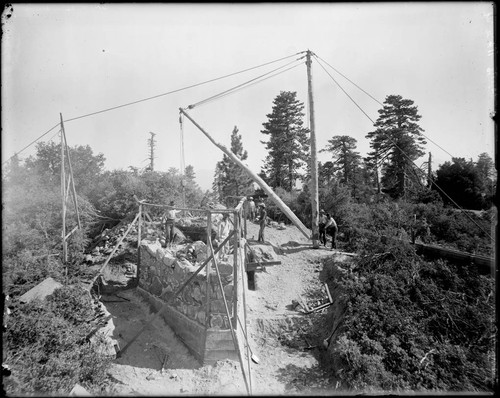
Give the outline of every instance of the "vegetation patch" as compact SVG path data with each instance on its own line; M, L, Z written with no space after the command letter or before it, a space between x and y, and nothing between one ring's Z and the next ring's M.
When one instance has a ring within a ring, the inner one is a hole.
M416 255L412 246L402 243L390 245L375 243L367 248L357 263L353 273L345 275L339 283L346 304L342 332L337 335L329 350L331 365L336 377L346 386L353 389L377 388L383 390L452 391L492 391L496 383L494 350L496 331L495 323L494 280L478 274L475 267L457 266L445 261L426 262Z

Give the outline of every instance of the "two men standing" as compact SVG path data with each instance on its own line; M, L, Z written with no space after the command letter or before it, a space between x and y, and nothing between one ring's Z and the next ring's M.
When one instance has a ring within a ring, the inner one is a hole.
M336 238L338 231L338 227L336 222L330 214L325 212L324 210L320 210L319 223L319 237L320 243L326 247L327 239L326 234L330 235L332 239L331 242L331 249L336 248Z

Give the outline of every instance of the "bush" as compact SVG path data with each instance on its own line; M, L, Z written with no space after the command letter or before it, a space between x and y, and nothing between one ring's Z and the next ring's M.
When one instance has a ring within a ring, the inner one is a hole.
M8 384L7 394L67 394L77 382L95 393L101 393L106 384L106 371L110 361L101 352L100 346L104 341L89 342L86 338L94 326L90 321L94 314L92 303L87 291L74 287L63 287L57 290L43 302L36 300L17 308L9 318L4 337L5 341L4 362L10 364L12 371L12 377L18 385Z
M478 274L477 268L451 264L445 261L427 262L417 256L412 246L403 242L384 243L372 240L365 247L357 261L354 277L350 276L339 281L347 309L343 321L342 332L329 351L336 375L344 384L355 389L367 387L396 390L493 391L496 379L493 373L495 340L495 309L493 295L494 280Z

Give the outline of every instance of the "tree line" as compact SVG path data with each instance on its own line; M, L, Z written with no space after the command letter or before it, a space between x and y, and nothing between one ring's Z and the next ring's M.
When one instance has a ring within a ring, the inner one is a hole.
M458 157L444 163L435 171L431 171L428 162L419 167L414 163L426 154L425 149L426 141L419 123L421 116L415 103L398 95L388 95L374 125L374 130L366 133L366 138L370 143L371 151L363 158L357 150L357 139L345 134L333 135L328 141L327 146L319 151L331 154L331 159L318 165L318 183L321 196L326 196L335 184L345 187L357 203L369 203L383 196L396 200L402 199L418 202L441 201L445 204L474 210L487 209L492 205L496 188L493 159L486 153L481 153L476 161ZM304 104L297 99L296 92L283 91L274 99L271 113L267 114L261 133L268 140L262 140L268 153L259 175L270 186L279 192L293 195L300 184L303 192L309 190L310 170L309 129L303 126ZM214 196L225 203L229 197L249 194L254 191L252 180L225 155L216 166L213 185ZM243 147L241 135L236 125L231 136L231 149L242 161L248 157L248 153Z

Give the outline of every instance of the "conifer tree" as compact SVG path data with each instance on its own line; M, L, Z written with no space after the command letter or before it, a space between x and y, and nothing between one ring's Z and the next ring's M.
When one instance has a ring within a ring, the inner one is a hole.
M356 150L357 141L352 137L345 135L338 135L332 137L328 142L327 147L319 152L330 152L332 155L332 173L338 173L339 182L351 187L354 183L360 166L361 156Z
M368 133L365 137L371 139L370 147L374 150L368 154L368 161L376 160L382 168L382 184L387 192L396 198L404 196L406 192L406 187L409 182L407 177L416 175L412 165L414 161L425 154L423 147L426 142L422 134L424 130L416 123L422 118L412 100L404 99L399 95L388 95L383 107L379 112L379 116L374 125L376 130ZM419 182L418 178L413 180Z
M306 165L309 160L309 144L308 129L303 127L304 104L296 99L296 92L283 91L274 99L273 104L272 112L267 115L268 121L263 124L264 128L261 133L269 136L269 140L264 143L268 152L263 169L266 174L268 180L273 188L281 187L291 191L295 186L296 180L301 177L301 169Z
M248 194L253 191L253 184L252 180L241 167L233 162L228 156L224 154L222 161L218 162L217 164L214 178L213 189L218 195L218 199L229 204L228 199L231 196L243 196ZM247 151L243 149L241 134L238 134L239 129L235 126L231 135L231 152L235 154L242 161L247 159L248 155Z

